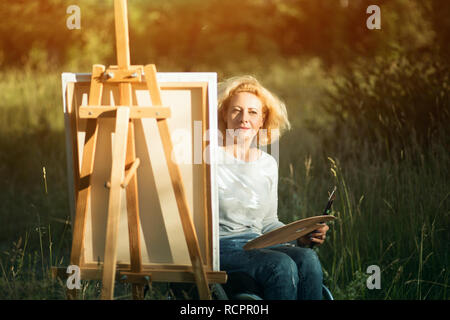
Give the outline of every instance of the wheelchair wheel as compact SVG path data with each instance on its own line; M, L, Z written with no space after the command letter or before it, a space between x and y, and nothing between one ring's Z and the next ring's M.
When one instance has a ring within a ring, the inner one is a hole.
M324 285L322 285L322 290L323 300L334 300L334 299L329 289Z
M213 300L229 300L229 298L222 286L222 285L218 283L210 284L211 292Z

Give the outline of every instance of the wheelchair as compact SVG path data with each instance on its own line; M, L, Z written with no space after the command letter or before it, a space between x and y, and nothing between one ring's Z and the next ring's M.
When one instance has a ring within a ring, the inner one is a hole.
M214 300L263 300L262 295L262 290L251 276L243 272L235 272L231 273L228 273L228 281L224 284L219 284L217 283L211 284L211 292ZM196 286L192 284L171 283L170 288L177 300L189 297L193 299L198 299L198 296ZM328 288L324 284L322 287L322 292L323 300L334 300L333 296Z
M227 283L223 284L213 284L212 289L213 294L217 300L263 300L262 295L262 290L253 278L247 274L243 272L234 272L232 273L228 273L228 279ZM329 289L324 285L322 285L322 292L323 300L334 300L334 299Z

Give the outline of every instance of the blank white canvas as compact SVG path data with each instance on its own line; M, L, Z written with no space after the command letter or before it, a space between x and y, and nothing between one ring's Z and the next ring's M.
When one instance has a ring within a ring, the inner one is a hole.
M155 119L143 119L135 121L136 155L141 160L138 172L139 205L141 225L141 240L142 256L144 265L187 265L191 264L167 167ZM217 85L215 73L158 73L157 78L160 85L163 105L171 107L172 114L168 121L174 145L186 159L193 159L193 151L200 141L192 139L199 134L194 129L194 121L201 121L201 89L189 88L189 83L207 83L208 130L209 147L205 149L210 159L210 184L212 235L210 246L212 250L212 270L219 272L218 224L218 209L217 186L215 178L215 164L217 145ZM103 260L109 190L103 186L110 178L112 145L114 140L115 118L100 118L94 167L91 196L88 205L84 256L86 263L95 263ZM205 260L208 240L203 231L206 227L204 223L203 196L203 173L202 165L189 163L179 163L188 203L192 212L202 254ZM66 91L69 83L75 83L74 103L72 108L77 108L81 105L87 105L90 79L90 74L63 73L62 77L63 83L64 111L66 120L66 136L69 189L71 200L72 222L74 217L75 205L71 137L72 133L69 126L69 112ZM130 263L125 189L122 190L123 207L119 225L119 232L117 262L125 264ZM144 82L134 86L134 103L141 106L152 105ZM114 105L118 102L117 90L105 84L102 105ZM83 124L87 120L80 120L77 134L78 138L78 159L80 167L85 135ZM184 87L164 90L164 84L177 84Z

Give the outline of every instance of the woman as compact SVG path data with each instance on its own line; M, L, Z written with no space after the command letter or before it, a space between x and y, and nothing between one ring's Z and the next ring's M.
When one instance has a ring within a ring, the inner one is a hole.
M284 129L289 129L289 122L284 104L251 76L230 78L219 85L218 115L220 132L222 136L220 140L218 170L219 200L219 224L221 269L229 272L243 272L254 279L262 290L263 298L270 300L281 299L321 299L323 277L320 263L315 252L308 247L312 244L321 245L324 241L329 227L325 225L311 234L298 239L297 245L285 244L265 248L246 251L242 248L247 242L265 233L284 225L278 220L277 209L278 166L276 159L260 148L279 138Z

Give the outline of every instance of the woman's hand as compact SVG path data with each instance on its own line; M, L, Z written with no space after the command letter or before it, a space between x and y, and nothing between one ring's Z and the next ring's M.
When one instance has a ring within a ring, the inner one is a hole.
M323 244L326 238L326 233L329 229L328 225L324 224L323 227L319 228L316 230L298 239L297 240L298 245L306 247L306 246L310 247L312 245L319 245Z

